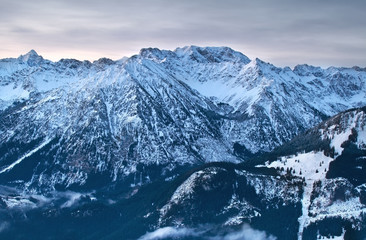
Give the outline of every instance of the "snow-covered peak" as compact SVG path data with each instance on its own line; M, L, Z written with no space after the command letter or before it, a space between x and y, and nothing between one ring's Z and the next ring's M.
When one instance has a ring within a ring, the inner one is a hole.
M187 46L182 48L177 48L174 52L180 57L185 57L189 56L193 60L200 62L241 62L245 64L249 64L250 60L247 56L228 47L203 47L191 46Z
M90 61L84 60L86 61L81 61L74 59L62 59L54 64L58 68L66 68L70 70L72 70L77 69L81 67L86 67L84 68L89 69L92 67L92 63Z
M167 50L161 50L157 48L142 48L139 53L139 56L146 59L158 60L162 60L168 56L171 52Z
M246 68L250 68L254 69L260 73L271 72L279 73L282 69L275 66L269 63L265 62L258 58L255 58L255 59L251 61L247 64Z
M319 125L311 131L308 132L300 138L294 139L290 145L294 148L301 149L301 147L309 149L307 152L301 150L295 154L284 156L270 163L266 163L267 167L277 168L282 174L290 174L296 176L303 177L307 180L318 180L325 179L326 175L329 170L330 163L340 156L345 148L350 146L351 141L358 149L365 150L366 148L366 107L354 109L338 114ZM310 147L308 138L317 143L317 145ZM320 150L318 149L322 144L325 150ZM347 161L351 161L349 156ZM296 146L301 146L300 148Z
M331 139L331 147L333 147L336 155L340 155L343 151L344 147L343 144L351 139L356 138L356 144L361 148L365 148L366 144L366 107L363 108L352 110L337 115L330 119L329 121L325 122L320 131L323 139Z
M140 50L139 57L146 59L155 60L160 62L162 61L166 61L167 59L175 61L179 61L208 64L217 63L223 63L227 62L232 63L237 63L248 64L250 61L250 59L241 53L234 50L228 47L208 47L188 46L183 47L173 50L175 51L163 50L156 48L144 48Z
M357 67L359 66L355 66L351 68L359 72L366 72L366 66L365 68Z
M323 69L319 67L313 66L306 64L302 64L300 65L296 65L293 70L293 72L300 76L310 76L308 75L320 76L322 75L324 71Z
M36 51L32 49L27 54L23 55L22 55L17 59L23 62L28 64L30 66L34 66L38 65L44 60L42 56L38 55Z
M44 61L39 65L32 67L23 61L42 58L32 51L23 56L21 62L17 59L8 59L0 60L0 109L4 109L17 100L29 99L31 93L46 93L50 91L64 91L67 95L82 90L93 94L103 87L113 88L123 86L133 95L141 89L155 99L161 99L183 93L182 99L200 100L202 106L216 106L220 114L230 114L228 118L240 119L233 128L231 120L227 121L225 136L230 136L230 142L238 142L254 153L260 150L270 150L304 130L312 127L327 117L353 107L366 105L366 73L352 68L334 68L325 70L307 65L298 65L295 70L278 68L257 58L250 61L246 56L227 47L207 47L187 46L173 51L150 48L142 49L139 54L127 59L116 61L101 59L93 62L70 59L63 59L57 62ZM258 125L265 137L260 140L263 144L258 144ZM312 73L308 75L304 73L322 71L321 75ZM181 88L173 93L173 86ZM304 74L297 73L302 69Z
M33 50L30 50L27 54L23 55L21 56L23 56L23 60L27 61L29 58L33 57L37 57L39 56L37 52L36 51L32 49Z
M115 64L115 61L112 60L108 58L101 58L97 60L92 63L98 65L100 66L103 65L111 65Z

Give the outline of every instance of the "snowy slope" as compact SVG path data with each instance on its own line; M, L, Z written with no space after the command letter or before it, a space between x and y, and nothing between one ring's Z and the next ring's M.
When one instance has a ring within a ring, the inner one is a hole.
M159 217L154 230L166 227L185 228L191 228L199 226L214 226L221 231L228 228L248 224L280 239L365 239L365 222L366 204L365 197L366 193L365 164L366 148L365 150L366 107L340 113L301 135L268 155L271 160L253 169L242 164L236 165L221 163L209 164L188 174L183 181L172 191L164 205L157 212ZM274 160L279 152L293 152L297 149L301 150L296 153L280 156ZM339 172L337 162L344 163ZM353 174L355 169L361 174ZM305 151L309 146L313 148ZM338 174L349 173L343 176Z
M178 165L193 164L212 161L239 161L239 159L231 154L231 150L220 137L220 130L210 117L215 114L216 106L183 84L174 80L163 68L146 59L139 57L119 64L115 63L107 64L96 63L88 65L89 71L85 71L85 63L69 60L63 60L57 63L51 63L54 67L51 73L60 71L56 66L66 70L65 75L54 74L54 82L62 82L63 86L46 88L41 84L46 84L45 76L49 73L42 67L28 76L32 81L34 87L30 98L23 103L16 103L2 112L1 140L4 153L1 157L1 174L4 180L17 178L32 188L41 189L59 184L69 187L75 184L84 184L90 175L97 174L106 175L110 182L121 179L137 171L144 174L142 181L149 181L150 174L137 165L156 165L169 170ZM29 176L20 173L24 167L29 165L34 169L33 175ZM36 152L45 158L39 159L38 155L29 155L28 152ZM12 149L7 148L7 144L12 144Z
M299 219L299 232L298 239L303 239L304 230L312 224L325 219L334 218L338 218L350 220L357 226L363 221L363 216L366 211L366 206L361 199L362 193L361 189L365 182L363 177L357 179L357 174L352 174L354 167L353 158L356 158L358 173L364 177L365 171L363 160L366 153L365 148L366 112L366 108L362 108L349 111L339 114L318 126L319 137L324 141L329 141L329 147L331 154L327 151L320 151L314 150L310 152L302 152L294 155L282 157L275 161L266 163L267 168L276 168L281 174L295 176L303 178L305 183L304 191L302 201L302 214ZM346 165L342 165L342 171L348 174L340 177L332 172L337 171L337 165L332 165L333 162L339 162L344 160ZM345 155L345 149L352 154L353 155ZM355 182L362 185L353 184L349 181ZM351 175L351 179L347 179L347 175Z
M5 111L2 125L10 127L1 129L9 141L0 147L1 166L0 181L7 186L0 186L0 220L6 223L6 230L0 232L0 237L7 239L26 235L36 239L42 231L42 238L59 234L62 239L78 235L95 239L108 235L113 239L136 239L148 232L159 232L165 229L182 232L182 239L190 239L194 236L205 239L222 239L226 236L243 237L248 234L237 232L243 227L258 230L261 236L276 239L364 239L366 235L366 171L365 107L340 113L315 127L267 155L271 160L254 169L246 163L236 164L225 162L203 163L206 152L218 153L219 144L226 144L218 134L220 128L212 128L215 123L203 110L188 111L196 106L211 110L210 114L218 111L217 106L183 84L166 87L170 91L161 92L169 82L158 81L155 76L164 76L161 68L146 64L142 66L134 62L125 68L127 73L110 72L111 76L125 76L122 83L118 77L110 85L95 79L95 85L82 87L69 101L70 106L64 109L60 107L65 93L52 90L50 94L26 104L16 104ZM198 155L191 155L194 161L202 161L181 174L172 170L188 159L181 154L191 154L193 149ZM164 148L172 155L177 154L167 164L168 158L159 157L159 147ZM51 120L57 116L61 119L68 115L68 120L53 126ZM134 71L143 72L137 79L148 79L152 81L131 81ZM93 178L105 188L81 188L93 184ZM23 139L17 132L24 134L34 141L15 144ZM36 116L27 112L35 109L47 111ZM14 122L22 126L29 122L25 129L12 127ZM184 140L192 146L191 150L184 149ZM42 127L38 131L32 127L33 122ZM185 229L189 229L198 235L185 234ZM184 151L176 153L171 150L179 147ZM143 154L154 156L154 159L143 158ZM191 93L190 102L182 98ZM85 95L94 100L88 101L80 97ZM199 137L204 138L210 142L205 145ZM67 231L59 232L60 223ZM174 142L164 141L167 136ZM149 65L149 72L142 70ZM63 124L70 124L65 131ZM218 138L222 141L212 145ZM198 143L205 146L199 150ZM286 151L290 154L277 155Z
M215 103L224 107L222 112L229 120L222 123L221 130L228 141L240 143L252 152L263 151L268 151L290 139L299 133L314 126L326 118L351 108L365 106L366 98L366 72L359 68L333 68L323 69L305 65L299 65L292 70L288 68L279 68L258 59L250 60L243 55L228 48L203 48L193 46L177 49L173 52L163 51L156 49L145 49L141 51L141 55L166 69L178 80L184 82L204 96L209 98ZM213 54L222 58L214 58Z
M93 177L102 176L106 179L101 185L123 179L133 184L147 182L159 171L169 175L176 167L216 161L241 162L256 152L269 151L320 122L324 118L345 109L365 104L365 70L357 68L350 69L338 68L321 69L308 66L299 66L294 69L276 67L257 59L251 61L246 56L227 47L209 47L205 48L190 46L170 51L155 49L142 49L138 55L117 61L103 59L93 62L63 59L58 62L52 62L44 59L33 50L17 59L0 59L0 183L15 182L23 184L30 189L54 188L57 184L67 188L77 185L88 185Z

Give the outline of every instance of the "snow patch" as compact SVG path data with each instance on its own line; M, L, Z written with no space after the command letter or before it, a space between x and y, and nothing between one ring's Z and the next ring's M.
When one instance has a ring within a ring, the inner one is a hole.
M300 177L304 177L307 180L312 181L317 180L324 179L329 168L329 163L335 159L325 156L323 152L319 152L311 151L313 152L303 153L297 154L297 155L282 157L278 160L271 163L267 163L266 166L269 168L275 168L280 170L282 174L290 173L292 175Z
M28 91L24 89L20 86L16 86L12 83L9 84L4 86L0 86L0 99L4 101L13 101L16 99L27 99L29 96L29 91Z
M71 207L77 203L83 195L81 193L75 192L71 192L69 191L65 193L65 195L68 199L65 203L61 205L61 208L67 208Z
M283 157L278 160L271 163L266 163L266 167L279 169L280 173L284 174L288 174L305 178L305 183L303 196L301 201L302 203L302 215L298 218L299 223L298 240L302 240L302 235L306 226L310 225L309 209L311 202L311 194L313 190L313 186L314 182L318 180L325 179L326 174L329 169L329 163L335 159L325 156L323 152L317 152L313 151L306 153L301 153L296 155Z
M46 139L43 143L36 148L31 151L11 164L0 171L0 174L10 171L12 168L21 162L26 158L29 157L41 149L53 140L51 139Z

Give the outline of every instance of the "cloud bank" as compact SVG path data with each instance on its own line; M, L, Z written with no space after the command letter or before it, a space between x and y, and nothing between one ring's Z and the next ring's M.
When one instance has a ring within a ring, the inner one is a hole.
M244 224L241 230L232 232L225 234L216 234L216 236L212 236L212 229L208 227L190 228L182 227L178 228L174 227L168 227L160 228L152 232L147 233L139 238L138 240L152 240L175 239L190 239L193 237L198 237L205 240L276 240L275 236L268 235L263 231L256 230L252 228L247 224Z
M354 0L350 2L338 0L312 0L304 1L282 0L275 1L269 0L254 1L246 0L229 0L225 1L213 0L180 1L170 0L142 0L136 1L118 0L60 1L52 0L48 1L38 0L31 1L21 0L1 0L0 17L0 58L15 57L34 49L46 58L57 61L61 58L70 58L94 60L103 57L118 59L138 53L142 47L156 47L164 49L172 49L188 45L211 46L228 46L242 52L252 58L258 57L279 66L294 65L301 63L326 66L332 65L341 66L366 65L366 19L364 15L366 1Z
M217 236L212 238L209 239L211 240L276 240L275 236L270 236L272 235L267 236L266 232L253 229L247 224L245 224L240 231L229 233L225 235L221 236Z
M156 230L153 232L147 233L138 239L141 240L156 240L163 239L178 238L191 237L195 237L199 236L196 229L186 228L163 227Z

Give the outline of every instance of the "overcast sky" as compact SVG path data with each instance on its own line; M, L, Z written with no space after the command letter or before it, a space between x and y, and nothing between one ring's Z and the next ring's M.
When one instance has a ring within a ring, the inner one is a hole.
M141 48L154 47L173 50L187 45L210 46L228 46L243 53L252 59L257 57L278 66L292 66L303 63L325 67L332 66L359 66L366 67L366 0L200 0L47 0L0 0L0 58L16 57L33 49L45 58L56 61L62 58L75 58L81 60L95 60L101 57L116 59L137 54Z

